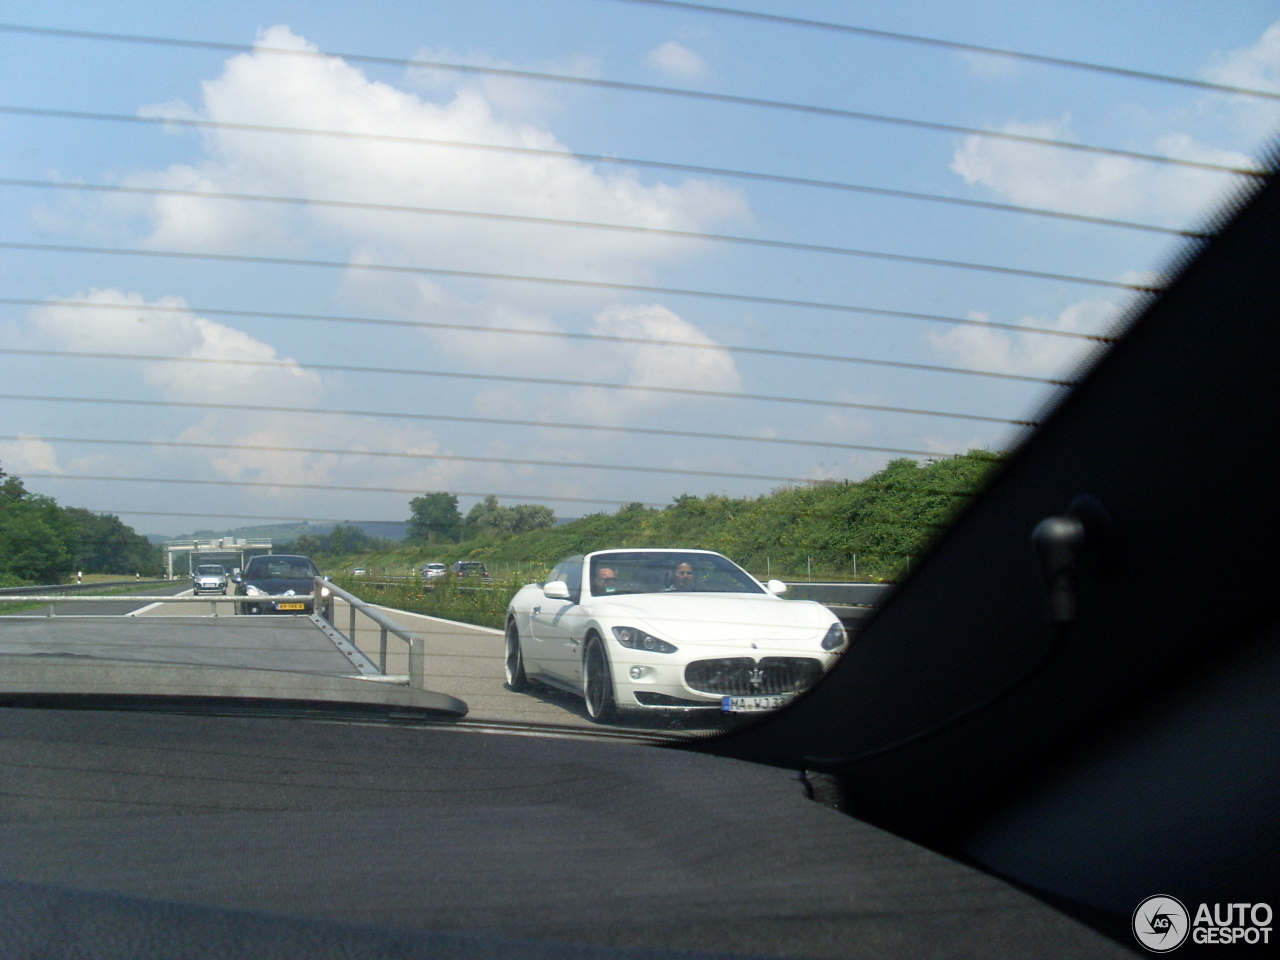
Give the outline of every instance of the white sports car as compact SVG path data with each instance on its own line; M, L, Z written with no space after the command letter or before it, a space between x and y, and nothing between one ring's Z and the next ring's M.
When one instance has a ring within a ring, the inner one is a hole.
M555 567L546 583L525 585L508 606L506 625L506 676L508 688L521 691L533 679L583 696L589 717L607 723L620 710L712 709L734 713L776 709L818 680L843 649L847 638L838 617L816 602L782 600L786 585L773 579L765 586L718 552L681 549L607 550L568 558Z

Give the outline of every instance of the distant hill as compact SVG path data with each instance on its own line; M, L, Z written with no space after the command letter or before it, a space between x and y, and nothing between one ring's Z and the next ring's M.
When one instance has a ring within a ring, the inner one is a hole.
M338 524L329 523L319 524L290 522L277 524L262 524L231 529L201 529L193 532L174 535L148 534L148 539L155 544L166 540L199 539L211 539L229 537L243 538L266 537L278 542L292 541L305 534L318 536L330 533ZM407 534L407 522L359 522L343 521L342 526L358 527L370 537L398 540L403 540Z

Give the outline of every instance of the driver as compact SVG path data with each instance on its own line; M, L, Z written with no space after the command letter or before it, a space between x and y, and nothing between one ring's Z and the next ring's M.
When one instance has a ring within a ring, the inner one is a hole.
M672 584L667 590L677 592L687 592L695 589L695 571L691 564L686 561L678 564L674 569Z
M592 582L592 594L598 596L614 593L617 589L617 574L613 568L603 566L596 568Z

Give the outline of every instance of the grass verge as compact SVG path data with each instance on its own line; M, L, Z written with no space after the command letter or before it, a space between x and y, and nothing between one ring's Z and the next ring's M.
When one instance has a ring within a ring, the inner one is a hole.
M520 579L498 579L482 584L476 581L459 581L455 578L442 578L427 584L410 580L390 583L379 583L360 578L335 578L335 584L368 602L416 613L497 629L504 629L506 609L511 599L527 581Z

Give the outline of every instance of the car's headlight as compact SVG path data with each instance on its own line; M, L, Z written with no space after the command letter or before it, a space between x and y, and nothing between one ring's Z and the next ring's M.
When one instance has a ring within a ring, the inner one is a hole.
M662 653L675 653L678 648L670 643L633 627L618 626L612 628L613 635L624 647Z
M331 594L331 590L327 587L322 587L320 591L321 598L328 598Z
M266 596L270 594L254 585L246 585L246 594L250 596Z
M840 622L836 622L828 629L822 641L822 647L824 650L831 651L839 648L846 643L847 637L844 628Z

